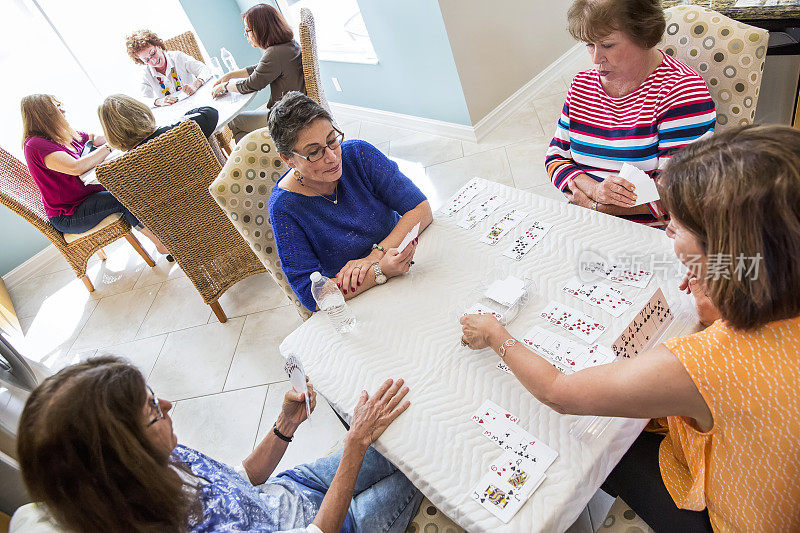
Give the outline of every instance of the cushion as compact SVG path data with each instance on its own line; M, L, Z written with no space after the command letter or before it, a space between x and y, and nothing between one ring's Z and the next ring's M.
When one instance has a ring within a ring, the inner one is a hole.
M742 23L709 9L693 5L680 5L665 10L666 26L664 41L659 47L666 53L689 65L703 77L715 103L717 114L717 131L722 131L728 127L751 124L754 118L762 77L769 35L766 30Z
M406 533L430 533L434 532L441 533L463 533L466 531L456 524L440 511L425 497L422 501L417 513L407 528Z
M241 139L231 154L219 175L209 187L209 191L274 279L292 303L303 319L309 318L312 313L304 307L291 288L282 270L268 216L268 203L271 190L288 168L278 154L266 127L252 132Z
M605 519L601 526L598 528L596 533L612 533L616 532L623 533L653 533L653 531L621 498L616 498Z
M64 233L63 236L65 240L68 244L84 237L86 237L106 227L120 219L123 215L120 213L114 213L109 215L99 222L96 226L85 232L77 234Z

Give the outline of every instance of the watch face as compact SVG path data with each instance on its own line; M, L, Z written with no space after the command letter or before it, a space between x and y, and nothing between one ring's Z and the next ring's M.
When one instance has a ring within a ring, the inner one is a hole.
M382 275L376 276L376 282L379 284L384 284L387 280L387 279L385 275L381 274Z

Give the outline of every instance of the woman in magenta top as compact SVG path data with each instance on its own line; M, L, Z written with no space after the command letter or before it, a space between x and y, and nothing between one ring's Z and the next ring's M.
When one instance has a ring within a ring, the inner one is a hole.
M79 176L103 162L112 151L103 137L76 131L67 122L60 102L52 95L36 94L23 97L21 104L23 124L24 154L30 173L40 190L46 214L54 227L63 233L82 233L94 227L106 217L114 213L121 213L130 224L153 242L160 253L167 254L167 250L161 242L130 213L122 204L100 185L84 185ZM99 148L85 155L81 155L88 140Z

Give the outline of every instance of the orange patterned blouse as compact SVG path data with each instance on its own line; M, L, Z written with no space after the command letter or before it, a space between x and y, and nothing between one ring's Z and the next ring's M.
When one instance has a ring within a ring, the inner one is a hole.
M664 343L681 361L706 401L713 415L715 426L707 433L699 432L687 418L667 417L668 433L661 445L659 459L662 477L669 492L680 509L701 510L707 507L713 529L717 532L739 531L784 532L800 530L800 317L770 323L756 331L744 332L732 329L719 320L705 330L686 337L670 339Z

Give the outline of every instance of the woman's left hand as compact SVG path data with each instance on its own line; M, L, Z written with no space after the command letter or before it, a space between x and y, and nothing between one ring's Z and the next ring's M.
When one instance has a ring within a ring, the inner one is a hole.
M369 255L363 258L348 261L342 269L337 274L335 278L337 285L344 291L355 291L357 287L361 285L375 262L379 262L384 253L378 250L373 250Z
M294 428L298 427L301 423L307 419L307 415L305 403L305 393L296 392L292 387L285 393L281 411L281 414L285 421ZM308 377L305 378L308 385L309 403L311 412L314 411L316 403L316 392L313 385L309 383Z
M485 348L491 344L491 338L495 335L506 331L494 316L472 314L461 317L460 322L462 325L462 345L465 345L474 350Z
M227 85L227 80L226 82L219 84L215 84L212 91L212 96L216 98L225 94L228 92Z
M569 184L570 193L566 193L567 198L569 203L575 205L582 207L592 209L594 202L574 181L570 181Z

